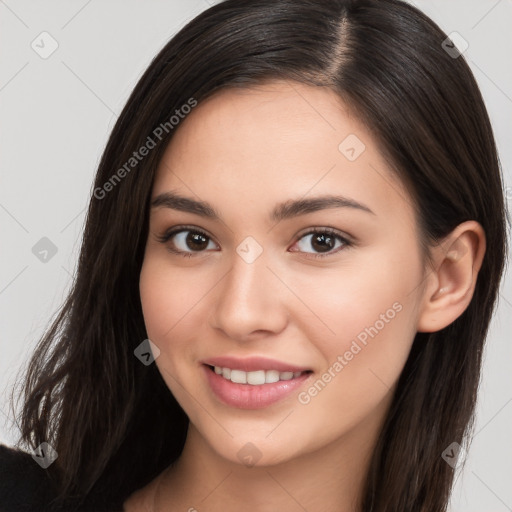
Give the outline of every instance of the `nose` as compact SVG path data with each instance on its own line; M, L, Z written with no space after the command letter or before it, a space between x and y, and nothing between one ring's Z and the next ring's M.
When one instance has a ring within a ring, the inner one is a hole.
M259 337L271 334L277 334L284 330L287 324L289 315L286 306L286 290L283 284L268 267L268 263L263 254L250 264L234 253L232 267L218 284L215 297L213 311L210 318L211 327L222 331L233 340L246 341Z

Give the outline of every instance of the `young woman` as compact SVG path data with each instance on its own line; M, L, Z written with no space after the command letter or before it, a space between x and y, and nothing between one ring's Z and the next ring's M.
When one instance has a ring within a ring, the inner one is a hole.
M462 56L445 50L446 35L420 11L398 0L228 0L205 11L183 28L159 53L137 85L114 128L100 163L90 204L75 284L56 321L41 341L27 371L20 417L21 443L35 450L36 465L31 456L3 448L4 503L33 510L218 511L444 511L447 507L458 452L467 442L473 420L483 347L497 295L505 254L505 214L502 182L492 130L478 87Z

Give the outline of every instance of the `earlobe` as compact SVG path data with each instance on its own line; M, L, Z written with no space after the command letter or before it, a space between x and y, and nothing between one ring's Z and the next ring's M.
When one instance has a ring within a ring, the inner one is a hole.
M481 225L475 221L467 221L457 226L451 233L444 238L440 245L433 249L433 267L430 271L424 291L423 300L417 327L417 332L436 332L447 326L457 319L467 308L473 295L479 271L481 267L486 247L485 234Z

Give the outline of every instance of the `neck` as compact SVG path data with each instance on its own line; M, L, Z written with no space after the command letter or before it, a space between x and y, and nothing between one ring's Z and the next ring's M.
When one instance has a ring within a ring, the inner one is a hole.
M154 496L154 512L169 510L228 512L242 510L250 503L253 512L295 512L302 509L311 512L357 512L363 486L371 457L387 407L387 403L382 405L382 414L373 415L357 425L335 441L312 452L304 453L285 462L269 466L248 466L227 459L215 452L194 426L190 424L184 449L179 459L165 473Z

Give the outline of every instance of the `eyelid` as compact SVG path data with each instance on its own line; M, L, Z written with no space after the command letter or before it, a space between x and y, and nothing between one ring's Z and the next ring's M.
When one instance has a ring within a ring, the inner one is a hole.
M328 233L336 236L344 240L349 243L354 244L356 240L353 236L346 232L330 226L325 225L323 226L313 227L307 228L301 231L296 235L296 239L298 240L304 236L309 234L320 233Z
M191 225L177 225L170 228L166 229L162 235L156 235L158 240L164 242L168 240L171 236L176 234L182 231L191 231L199 233L207 237L212 240L215 239L205 230L197 226Z

